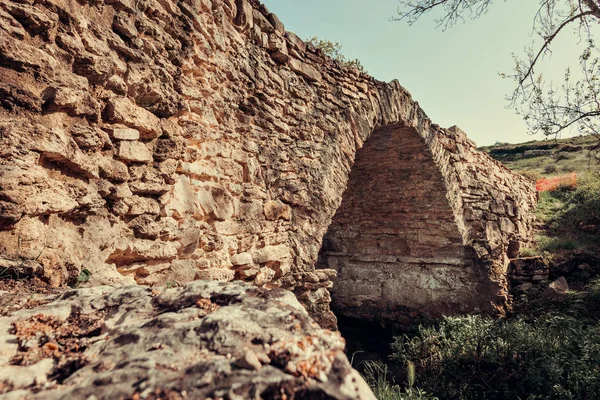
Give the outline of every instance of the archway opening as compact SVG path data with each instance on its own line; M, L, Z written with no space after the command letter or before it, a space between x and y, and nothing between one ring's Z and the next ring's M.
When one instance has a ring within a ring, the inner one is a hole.
M333 268L339 272L332 291L332 307L337 316L366 320L390 320L398 324L410 323L419 317L435 317L445 314L477 310L476 295L478 285L486 279L473 266L473 258L464 245L447 196L447 190L440 167L434 162L430 149L415 129L401 125L392 125L376 130L357 153L341 203L324 238L317 268Z

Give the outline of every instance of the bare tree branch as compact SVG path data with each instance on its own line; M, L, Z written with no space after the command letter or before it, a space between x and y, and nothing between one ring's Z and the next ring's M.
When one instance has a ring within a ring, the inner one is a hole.
M519 81L519 85L522 85L525 80L527 80L532 73L534 68L542 54L546 52L552 42L565 27L569 24L576 21L580 20L587 15L591 15L594 13L592 11L588 11L583 13L578 14L570 18L565 21L548 37L544 38L544 42L534 58L531 62L529 67L527 71L524 75Z
M515 80L516 88L508 98L510 106L523 116L529 127L531 133L541 132L548 136L559 136L561 132L577 128L580 133L589 134L597 138L600 146L600 50L595 46L592 36L592 26L600 22L600 0L539 0L539 5L532 21L533 33L541 38L541 44L526 51L524 60L515 56L515 74L501 74L501 76ZM487 12L494 0L399 0L398 16L393 20L408 22L411 26L424 15L436 9L443 10L442 16L435 20L437 27L447 28L466 17L475 19ZM546 83L541 74L536 73L537 68L543 61L544 55L551 54L551 46L557 37L563 34L566 27L579 23L575 31L579 36L580 42L587 41L587 45L578 62L582 78L573 81L570 69L566 70L564 82L558 87Z

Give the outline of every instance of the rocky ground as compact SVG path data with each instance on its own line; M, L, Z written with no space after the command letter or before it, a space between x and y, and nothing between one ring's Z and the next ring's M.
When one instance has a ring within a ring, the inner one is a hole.
M281 289L265 290L241 282L231 283L197 281L181 287L158 289L136 286L118 288L102 287L68 290L52 289L34 281L2 281L0 299L0 399L238 399L375 399L362 377L352 367L343 352L345 343L339 333L320 329L309 317L294 295Z

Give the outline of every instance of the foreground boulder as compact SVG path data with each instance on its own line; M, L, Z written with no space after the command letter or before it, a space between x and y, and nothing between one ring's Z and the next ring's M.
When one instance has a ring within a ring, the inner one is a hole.
M267 290L239 282L231 283L196 281L183 287L160 289L131 286L119 288L99 287L70 291L31 301L19 311L11 312L4 308L5 316L0 319L0 399L207 399L375 399L361 376L352 369L343 351L345 344L339 333L320 329L290 292L281 289Z

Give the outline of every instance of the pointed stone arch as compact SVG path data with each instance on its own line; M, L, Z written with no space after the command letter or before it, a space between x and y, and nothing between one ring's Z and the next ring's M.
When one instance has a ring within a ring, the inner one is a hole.
M369 319L390 319L401 322L402 317L420 315L431 317L459 312L487 310L490 305L490 275L477 261L471 247L464 243L465 224L457 217L442 169L437 163L428 144L415 128L399 123L376 129L357 153L340 206L337 210L325 236L320 254L320 266L335 269L339 273L332 292L334 310L343 315Z

